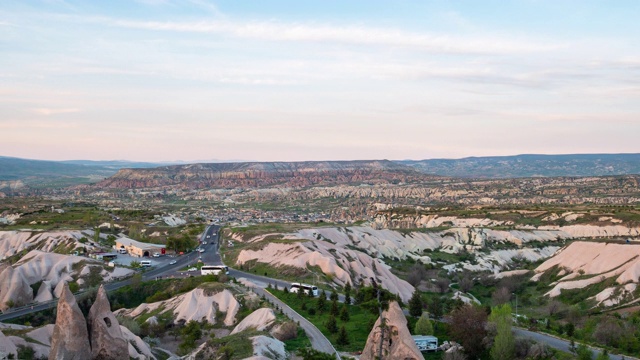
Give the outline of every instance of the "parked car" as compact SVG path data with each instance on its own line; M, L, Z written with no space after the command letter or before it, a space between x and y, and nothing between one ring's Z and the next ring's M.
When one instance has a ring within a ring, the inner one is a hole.
M171 265L173 265L177 263L177 260L173 260L168 263Z
M190 268L186 271L193 272L191 271L195 271L199 270L195 267L192 267Z

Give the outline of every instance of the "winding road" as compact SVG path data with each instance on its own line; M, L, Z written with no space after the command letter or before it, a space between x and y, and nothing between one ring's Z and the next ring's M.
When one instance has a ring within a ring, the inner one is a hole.
M259 295L263 295L271 302L279 306L285 314L293 320L299 322L309 338L314 349L319 351L336 355L340 359L339 355L330 342L317 327L266 290L269 284L282 288L290 286L289 282L249 273L229 268L229 275L236 278L245 278L257 286L251 289ZM220 243L220 225L209 225L201 237L201 246L206 251L202 253L192 253L177 258L175 264L152 269L142 273L142 280L146 281L179 273L179 270L200 260L206 264L213 265L223 265L218 250ZM570 342L547 334L535 332L519 328L514 328L514 333L519 336L533 339L537 342L546 344L555 349L566 352L570 352ZM36 312L53 308L57 306L57 299L49 302L35 304L14 309L0 315L0 322ZM132 280L128 279L121 281L104 284L106 291L113 291L130 284ZM611 360L640 360L633 357L609 354ZM596 348L591 348L594 357L600 354L601 350Z
M533 339L534 341L548 345L548 346L558 350L570 353L571 351L570 346L570 342L553 336L542 333L535 332L520 328L513 328L514 334L523 337ZM610 359L615 360L637 360L637 358L626 356L617 355L609 354ZM600 354L602 350L597 348L590 348L594 358Z
M311 342L313 348L319 351L336 355L339 360L340 356L330 342L319 329L305 318L296 312L265 289L270 284L283 288L291 283L244 272L237 270L229 269L230 275L236 278L245 278L257 286L251 289L258 295L263 295L272 303L277 305L288 317L297 322L305 331ZM142 273L142 280L146 281L179 273L179 269L186 267L200 260L204 263L210 265L223 265L218 251L220 240L220 225L209 225L201 236L200 245L205 251L201 253L192 253L176 258L176 264L151 269ZM13 309L0 315L0 322L56 307L58 301L56 299L45 303L40 303ZM132 279L104 284L106 291L113 291L130 284ZM77 293L76 296L83 294Z

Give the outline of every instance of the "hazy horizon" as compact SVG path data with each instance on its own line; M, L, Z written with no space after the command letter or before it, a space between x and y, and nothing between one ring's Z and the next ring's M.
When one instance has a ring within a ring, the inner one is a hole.
M32 0L0 3L0 134L0 154L12 157L55 160L80 159L161 162L186 161L297 161L369 159L447 159L525 154L638 153L640 128L640 24L636 21L640 3L633 1L606 2L596 1L425 2L337 1L310 3L287 1L268 2L143 0L103 2Z
M151 161L130 159L108 159L100 160L84 158L66 159L62 159L58 160L42 158L27 158L7 156L0 154L0 158L13 158L25 160L62 162L78 161L101 162L120 162L166 164L171 165L202 163L241 163L245 162L249 163L254 162L301 162L344 161L411 161L434 160L461 160L471 158L495 158L508 157L531 156L574 156L591 155L595 156L602 155L640 155L640 153L594 153L536 154L531 153L527 154L496 155L480 156L474 156L443 158L406 158L402 159L384 158L364 158L342 159L297 160L293 161L281 160L259 161L261 160L239 159L224 160L218 159L168 160Z

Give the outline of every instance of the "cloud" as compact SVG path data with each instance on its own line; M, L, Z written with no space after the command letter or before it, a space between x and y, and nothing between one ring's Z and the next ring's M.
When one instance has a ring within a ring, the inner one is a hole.
M81 111L81 109L75 108L35 108L37 109L33 109L33 112L37 114L47 116L60 114L71 113L76 113Z
M285 23L273 21L261 21L243 22L223 20L182 22L172 22L123 20L108 18L93 18L94 21L99 21L111 26L156 31L188 32L222 34L242 38L271 41L310 42L327 42L354 45L395 46L440 53L461 54L502 54L544 52L555 50L565 46L560 44L498 36L463 36L465 37L431 33L410 32L392 28L383 28L354 25L342 26L320 24L294 23Z

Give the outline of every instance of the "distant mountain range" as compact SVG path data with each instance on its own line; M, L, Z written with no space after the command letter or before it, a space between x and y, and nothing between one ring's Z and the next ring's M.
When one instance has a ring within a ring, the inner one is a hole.
M279 185L297 187L368 183L381 182L403 182L425 178L425 175L408 166L387 160L357 160L355 161L319 161L297 162L256 162L177 165L143 169L122 169L116 174L100 182L96 186L108 188L157 188L164 187L198 189L204 188L265 187Z
M581 154L559 155L539 155L532 154L526 155L483 157L471 157L459 159L435 159L414 161L410 160L398 161L398 163L410 166L424 173L452 177L475 178L515 178L520 177L599 176L634 174L640 174L640 154Z
M32 160L0 156L0 182L21 181L30 186L58 187L76 184L97 182L106 187L129 187L175 185L184 182L197 182L196 187L237 184L262 184L289 183L293 185L304 185L345 182L374 181L378 178L387 181L400 181L416 178L423 174L467 178L511 178L520 177L595 176L640 174L640 154L576 154L572 155L524 155L489 157L473 157L458 159L403 160L399 161L377 160L349 161L269 162L247 162L168 165L164 163L118 161L98 161L84 160L54 161Z
M97 161L83 160L61 161L34 160L0 156L0 190L2 186L1 182L6 182L19 181L30 186L43 187L60 187L77 184L95 182L113 175L121 168L130 167L134 167L139 168L160 166L161 164L138 162L116 161Z

